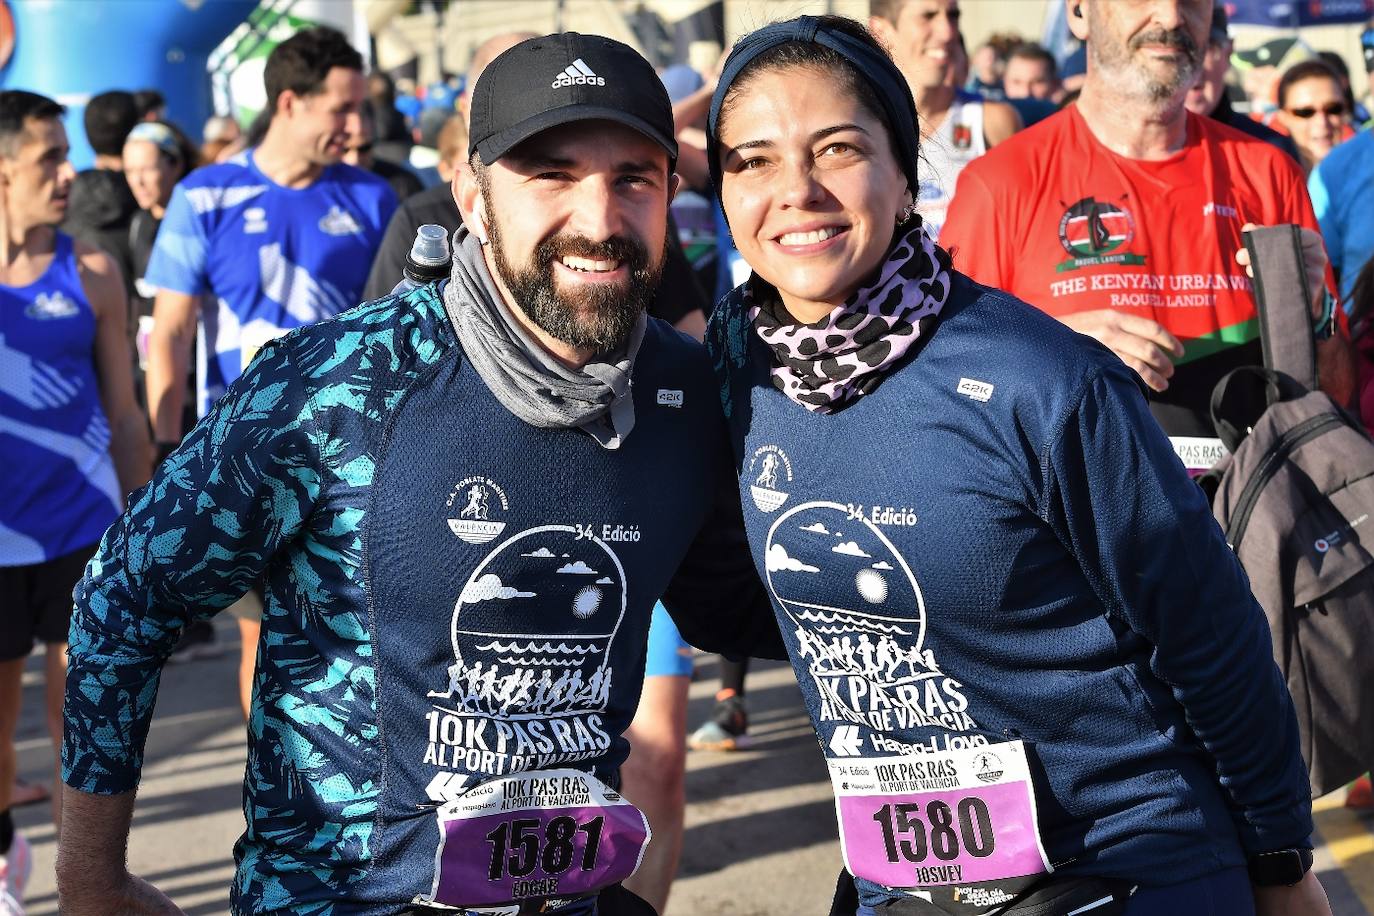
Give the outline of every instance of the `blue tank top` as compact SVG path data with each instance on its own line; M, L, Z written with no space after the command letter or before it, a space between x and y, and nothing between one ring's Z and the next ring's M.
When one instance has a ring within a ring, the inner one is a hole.
M95 543L123 509L123 500L109 451L111 432L100 401L94 359L96 320L79 279L71 238L58 232L52 263L38 280L23 287L0 286L0 463L5 479L0 491L0 566L25 565L47 561Z

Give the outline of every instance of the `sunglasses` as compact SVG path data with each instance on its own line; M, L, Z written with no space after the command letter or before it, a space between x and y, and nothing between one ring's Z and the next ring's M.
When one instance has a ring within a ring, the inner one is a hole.
M1286 109L1287 113L1297 118L1304 120L1310 119L1319 113L1331 117L1343 116L1347 111L1343 103L1331 103L1321 108L1311 107L1303 107Z

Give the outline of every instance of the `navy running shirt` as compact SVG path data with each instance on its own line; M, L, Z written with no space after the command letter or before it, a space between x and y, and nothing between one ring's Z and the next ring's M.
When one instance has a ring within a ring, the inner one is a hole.
M196 170L177 186L169 203L145 277L151 287L207 297L201 308L202 337L197 359L198 415L202 416L242 372L262 345L287 331L337 314L358 303L374 256L397 202L386 182L366 171L343 164L330 165L308 188L288 188L275 183L257 168L252 148L221 164Z

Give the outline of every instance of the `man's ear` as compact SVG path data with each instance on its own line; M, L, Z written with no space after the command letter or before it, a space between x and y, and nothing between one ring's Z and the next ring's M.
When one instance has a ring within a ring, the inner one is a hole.
M668 186L668 203L671 204L675 200L677 193L681 190L682 184L681 176L675 172L669 175Z
M1088 38L1088 11L1087 6L1090 0L1065 0L1066 6L1066 18L1069 29L1075 37L1085 42Z
M463 161L455 169L452 185L452 192L466 228L484 245L488 243L488 233L486 221L486 209L480 184L469 162Z

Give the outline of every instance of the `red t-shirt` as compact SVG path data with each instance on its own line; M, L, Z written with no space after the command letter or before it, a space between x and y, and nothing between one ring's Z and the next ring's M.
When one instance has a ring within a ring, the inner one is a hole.
M1155 320L1181 340L1186 350L1165 393L1151 396L1155 414L1170 436L1214 436L1207 411L1214 382L1237 364L1259 364L1258 325L1249 278L1235 260L1243 224L1296 223L1316 230L1317 224L1299 167L1275 148L1209 118L1187 114L1187 142L1178 153L1158 162L1125 158L1110 151L1095 138L1074 105L997 146L963 170L940 242L952 251L955 265L980 283L1003 289L1057 317L1091 309L1113 308Z

